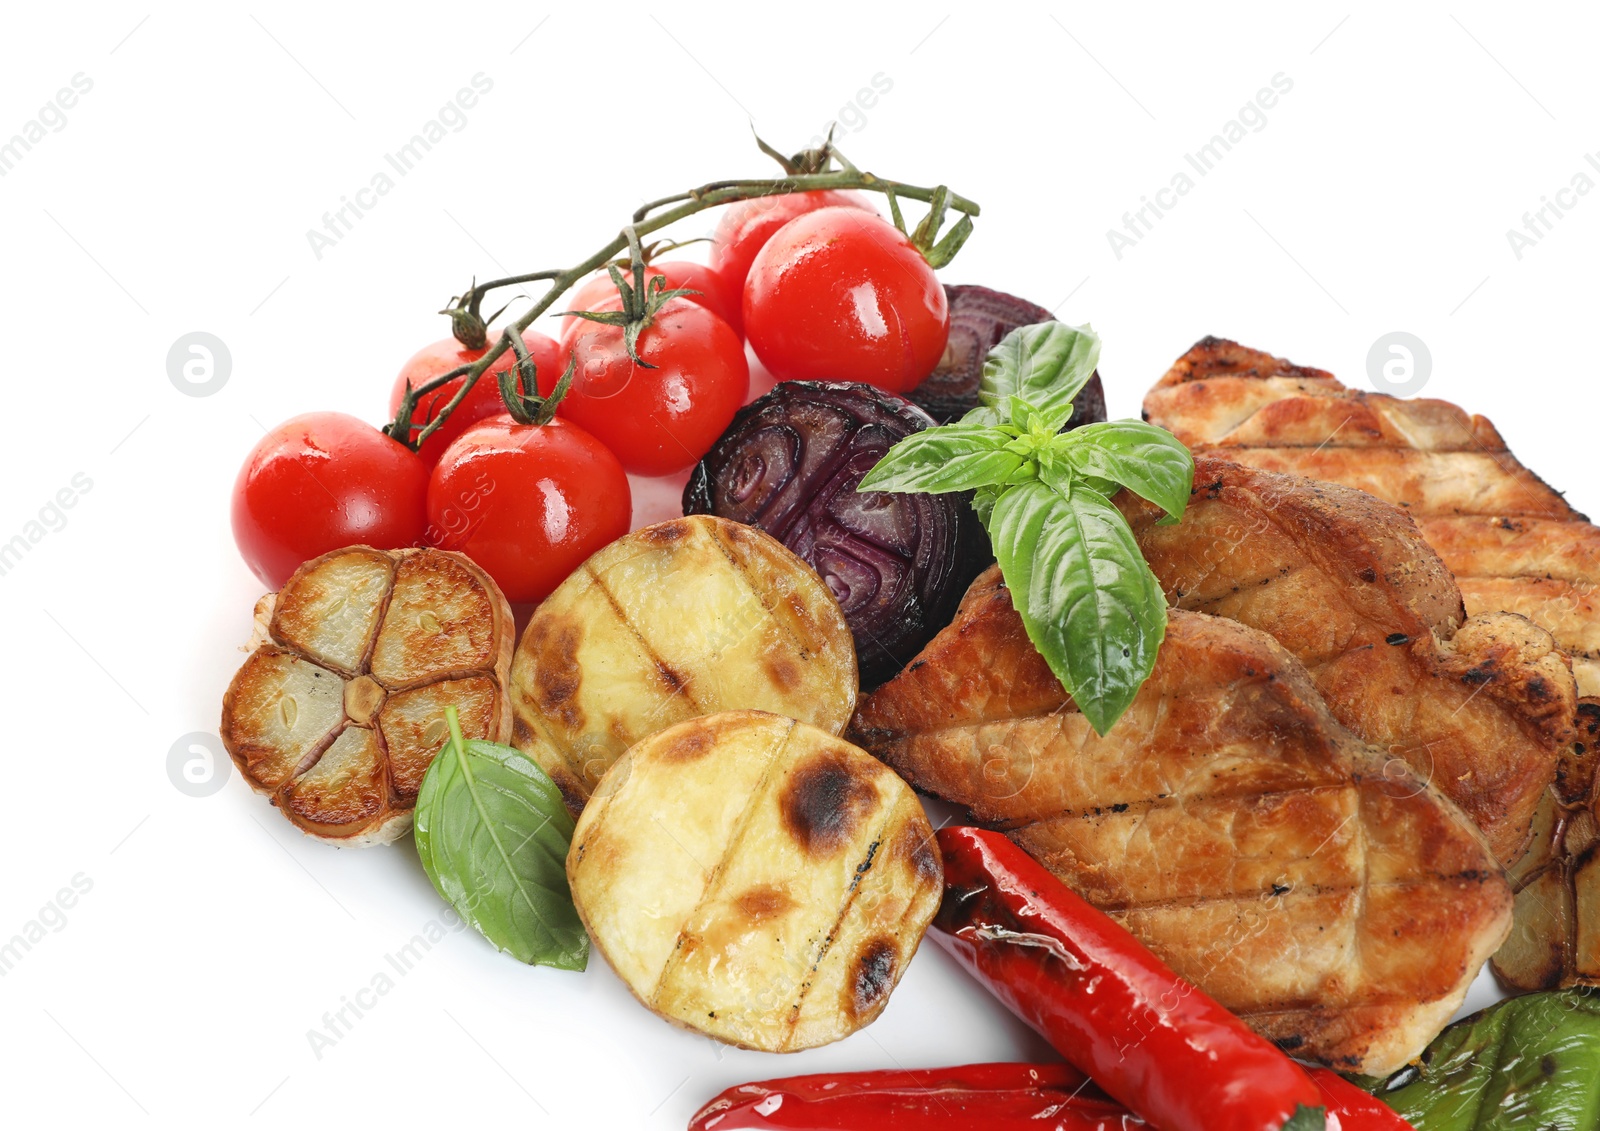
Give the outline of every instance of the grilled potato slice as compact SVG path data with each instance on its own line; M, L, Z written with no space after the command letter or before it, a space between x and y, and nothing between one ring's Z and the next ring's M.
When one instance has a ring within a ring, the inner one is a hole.
M738 710L682 722L640 741L612 766L576 825L567 864L573 900L595 945L642 1003L669 1021L739 1047L776 1052L795 1051L839 1040L877 1018L938 907L942 888L942 862L919 800L894 772L855 746L817 728L764 712Z
M840 735L855 709L857 677L853 639L836 600L818 575L779 542L755 528L710 516L693 516L642 528L596 553L539 606L522 636L512 667L511 695L515 744L542 765L577 814L611 764L638 740L686 719L734 709L764 709Z
M316 838L340 845L388 843L408 830L422 775L446 738L444 707L457 706L465 735L504 742L511 733L511 711L503 689L509 673L514 629L511 611L494 580L463 556L424 548L386 552L359 546L335 551L304 564L278 592L257 605L258 646L236 675L224 699L220 737L253 789L270 797L292 823Z

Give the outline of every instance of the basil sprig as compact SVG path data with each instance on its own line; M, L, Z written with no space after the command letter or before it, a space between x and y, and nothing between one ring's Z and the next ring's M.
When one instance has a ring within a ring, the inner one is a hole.
M1119 719L1152 669L1166 626L1166 600L1111 496L1122 486L1164 509L1167 523L1181 519L1192 485L1194 466L1190 452L1167 431L1136 421L1112 421L1060 432L1072 414L1073 400L1097 368L1101 341L1090 328L1050 322L1015 329L990 352L983 368L979 406L954 423L912 434L896 444L860 483L859 490L939 493L974 490L974 505L989 532L1000 568L1030 639L1098 734L1104 734Z
M540 767L514 748L480 740L464 740L455 707L447 707L450 738L427 770L419 793L415 817L415 842L424 867L438 892L489 941L522 962L582 971L587 963L589 940L571 900L564 863L574 826L559 791Z

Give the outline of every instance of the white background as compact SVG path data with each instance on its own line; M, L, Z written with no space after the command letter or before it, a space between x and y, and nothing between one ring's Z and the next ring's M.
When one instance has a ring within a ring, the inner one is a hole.
M1419 334L1433 353L1428 392L1490 415L1523 458L1585 510L1600 506L1593 472L1595 250L1600 194L1585 198L1518 260L1505 233L1571 180L1600 141L1593 77L1594 14L1554 5L1515 14L1486 5L1165 7L875 6L859 4L749 5L396 6L13 6L0 51L0 142L81 72L94 87L0 182L0 304L7 318L0 542L19 532L79 472L93 487L0 583L6 725L0 941L23 929L76 875L93 887L0 982L0 1106L8 1121L289 1126L354 1119L424 1121L498 1115L525 1127L682 1127L696 1106L730 1083L803 1071L944 1064L1045 1053L930 945L919 956L880 1022L838 1046L786 1059L721 1049L645 1014L597 958L583 976L518 966L469 933L449 936L319 1060L306 1038L441 909L409 846L342 852L304 839L231 773L220 793L195 799L168 780L168 752L180 735L212 730L260 589L234 553L226 511L236 466L264 428L301 411L336 408L379 422L397 366L448 327L434 312L471 278L573 263L600 245L641 201L711 179L767 171L749 128L792 150L841 117L841 144L860 166L917 183L945 181L984 206L976 233L946 277L1016 291L1101 330L1111 415L1135 415L1143 392L1194 339L1213 332L1326 368L1365 388L1368 346L1393 329ZM494 83L466 120L320 260L305 237L479 71ZM1265 120L1119 261L1106 237L1279 72L1294 84ZM186 396L169 381L165 358L175 338L197 329L227 342L233 371L214 396ZM864 111L856 99L877 75L893 85Z

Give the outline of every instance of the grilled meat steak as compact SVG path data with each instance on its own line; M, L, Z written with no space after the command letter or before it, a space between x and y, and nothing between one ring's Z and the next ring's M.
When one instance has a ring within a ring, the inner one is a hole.
M1231 620L1174 609L1154 671L1123 718L1103 738L1096 735L1028 640L996 567L973 583L955 619L901 674L862 703L850 735L922 789L967 807L975 820L1003 830L1077 891L1112 915L1177 970L1295 1055L1359 1072L1387 1072L1418 1054L1455 1011L1483 962L1505 936L1511 918L1510 886L1480 833L1450 800L1404 762L1359 740L1330 714L1307 671L1271 636Z
M1172 605L1231 618L1271 634L1307 667L1335 717L1361 737L1407 761L1475 819L1503 864L1520 856L1541 794L1553 777L1574 706L1573 676L1548 634L1519 615L1492 612L1465 620L1455 582L1403 512L1365 493L1342 486L1249 468L1212 455L1199 455L1189 509L1179 525L1158 525L1163 512L1124 490L1116 499Z
M1402 506L1457 579L1468 614L1515 611L1547 630L1571 657L1579 695L1571 744L1565 747L1552 794L1543 804L1533 845L1514 871L1520 895L1513 941L1494 961L1501 978L1522 989L1600 982L1600 801L1595 782L1594 751L1600 719L1600 530L1514 457L1491 422L1447 402L1429 399L1406 400L1347 388L1327 372L1300 366L1234 342L1206 337L1179 360L1145 398L1145 415L1197 450L1211 449L1241 463L1347 484Z
M1327 372L1302 367L1231 342L1207 337L1180 358L1144 399L1144 415L1197 451L1211 449L1239 463L1353 486L1404 508L1458 580L1468 613L1503 610L1522 613L1551 633L1572 658L1581 694L1600 697L1600 610L1595 601L1600 580L1600 531L1512 455L1492 423L1445 401L1426 399L1404 400L1347 388Z

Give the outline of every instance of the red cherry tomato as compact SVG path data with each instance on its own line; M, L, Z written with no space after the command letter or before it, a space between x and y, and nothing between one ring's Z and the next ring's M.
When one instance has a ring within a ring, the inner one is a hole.
M727 427L749 389L749 371L741 339L726 323L704 307L680 298L668 301L637 338L638 356L655 368L637 367L626 351L623 327L585 321L570 342L576 369L573 385L558 407L558 415L580 424L615 452L628 471L645 476L665 475L686 469L698 461ZM549 394L558 377L540 375L540 393ZM602 308L618 309L616 300Z
M272 589L279 589L300 564L325 552L360 543L387 550L422 544L428 471L418 455L365 422L342 413L322 412L298 416L271 430L251 451L236 480L232 501L232 524L237 546L253 573Z
M662 276L668 289L687 288L699 293L683 297L712 311L738 332L742 325L741 291L729 286L715 270L706 265L687 261L669 261L647 265L645 269L646 283L651 277ZM557 299L559 310L596 310L619 297L619 293L608 273L602 272L579 286L568 299ZM563 317L561 334L562 342L567 344L586 320L576 316ZM624 271L625 278L631 286L634 280L631 271Z
M505 405L499 393L497 375L513 366L517 358L509 349L477 381L462 403L423 444L419 453L427 466L433 466L453 440L478 420L505 412ZM406 382L416 387L459 366L476 361L487 349L468 349L452 338L426 346L405 363L392 388L389 408L391 419L399 409ZM566 351L554 340L538 331L524 331L523 339L541 377L551 370L558 379L566 364ZM413 416L413 436L429 423L457 392L464 378L456 378L434 392L420 398ZM499 333L495 332L491 342L498 340Z
M711 263L735 296L741 295L752 263L762 247L780 228L801 215L827 207L849 207L877 214L866 198L856 193L832 190L818 191L755 198L729 205L721 217L713 239Z
M947 294L924 257L905 235L879 217L855 209L831 208L802 215L777 232L755 257L743 297L748 341L776 378L867 382L897 394L912 390L932 372L944 352L950 327Z
M614 454L583 429L559 418L542 425L523 425L504 414L474 423L450 446L434 469L427 487L428 539L441 548L465 553L494 578L512 603L541 601L588 557L629 530L632 500L626 475Z

